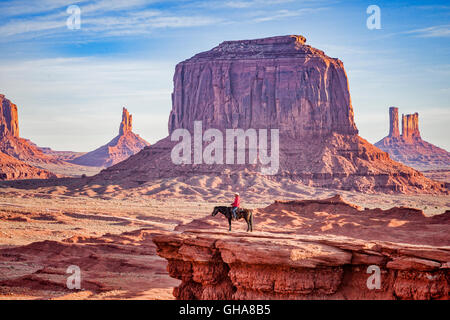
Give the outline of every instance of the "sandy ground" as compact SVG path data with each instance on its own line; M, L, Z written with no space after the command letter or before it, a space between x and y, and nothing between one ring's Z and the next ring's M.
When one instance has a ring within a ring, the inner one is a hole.
M181 223L187 223L195 217L205 216L210 210L210 203L191 203L136 199L130 200L98 200L85 197L57 197L45 198L26 195L22 198L9 194L0 194L0 299L173 299L172 290L180 282L169 277L166 270L166 261L158 257L150 237L152 230L171 230ZM71 265L79 265L82 272L83 290L68 291L65 286L67 279L66 268ZM64 244L61 250L57 249L60 243Z
M40 163L34 163L30 162L29 164L33 166L47 170L60 176L75 177L80 177L81 175L92 176L100 172L104 167L85 166L74 164L68 162L64 162L64 164Z
M187 224L193 220L209 216L214 205L229 205L232 201L232 186L226 190L208 189L204 184L206 178L198 177L193 181L162 180L133 189L124 189L119 186L99 186L93 185L76 188L61 184L44 186L22 185L18 189L7 183L0 185L0 299L173 299L172 290L180 281L169 277L166 268L166 261L157 256L155 246L151 240L152 231L171 230L181 224ZM320 189L299 185L282 187L267 182L263 185L255 185L251 191L242 195L244 208L264 208L275 200L290 199L300 200L328 198L338 193L346 200L363 208L377 208L388 209L395 206L404 206L422 209L428 217L450 210L450 196L362 194L354 192ZM65 284L69 275L65 272L70 264L79 266L82 273L82 290L69 290Z

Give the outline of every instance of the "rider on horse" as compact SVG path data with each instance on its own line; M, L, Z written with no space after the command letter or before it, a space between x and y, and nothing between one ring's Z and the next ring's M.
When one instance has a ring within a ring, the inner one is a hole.
M237 211L240 205L240 198L239 193L236 192L235 194L235 198L233 203L231 204L232 208L232 212L235 220L236 218L237 220Z

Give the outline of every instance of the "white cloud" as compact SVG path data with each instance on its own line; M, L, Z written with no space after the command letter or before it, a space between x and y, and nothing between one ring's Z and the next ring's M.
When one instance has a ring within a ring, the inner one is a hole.
M168 28L200 27L220 23L223 19L212 17L207 15L182 13L145 8L150 4L156 1L146 0L100 0L92 3L78 2L81 10L81 30L73 35L81 35L86 39L90 37L107 36L118 36L151 33L153 29ZM12 40L24 40L37 37L65 37L67 33L66 21L69 16L65 11L66 7L61 5L68 2L46 0L47 6L39 6L31 9L26 5L15 2L6 8L6 18L9 13L9 19L4 19L0 26L1 42L7 42ZM27 16L28 13L42 13L37 16ZM62 9L55 12L50 9ZM16 17L19 13L21 16Z
M80 6L82 14L87 14L94 13L98 14L108 12L115 12L126 11L141 8L147 5L154 3L156 1L142 0L100 0L93 3L85 4Z
M450 24L448 25L443 25L433 26L425 28L417 29L406 32L404 33L410 34L414 34L418 36L419 37L427 38L446 37L450 37Z
M66 8L71 5L77 5L81 7L84 14L94 12L98 13L103 12L109 12L121 10L126 10L138 8L156 2L153 0L100 0L95 1L83 0L41 0L37 1L33 0L18 0L14 1L10 1L0 4L1 15L9 17L28 15L43 14L59 9L61 12L65 12Z
M4 17L11 17L23 15L36 14L40 14L49 12L57 9L64 8L64 9L71 4L80 4L88 0L71 1L63 0L42 0L38 1L32 0L23 0L19 1L11 1L0 3L0 14Z
M63 14L59 13L41 17L37 17L32 19L15 19L10 21L6 24L0 26L0 33L3 37L7 37L12 36L19 34L31 33L35 34L41 32L66 27L66 18Z
M287 18L300 16L304 14L308 14L324 10L327 8L303 8L305 9L293 10L280 10L273 12L265 12L259 17L254 18L252 21L255 22L264 22L276 20L279 20Z

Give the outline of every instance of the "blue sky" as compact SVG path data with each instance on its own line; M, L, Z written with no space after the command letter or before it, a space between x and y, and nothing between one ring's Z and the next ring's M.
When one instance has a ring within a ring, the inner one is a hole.
M0 2L0 92L18 105L21 136L30 139L39 145L59 150L89 151L107 142L117 134L122 106L126 106L133 115L135 132L152 143L167 135L167 121L171 106L172 80L175 64L199 52L208 50L225 40L247 39L288 34L301 34L307 38L307 43L344 62L349 81L356 122L361 136L374 143L388 133L388 106L400 107L400 113L419 112L420 127L423 138L450 151L449 126L450 112L450 4L446 1L390 1L274 0L170 1L145 0L111 1L14 0ZM369 15L365 12L369 5L378 5L381 10L381 29L369 30L365 24ZM78 5L81 11L81 29L70 30L66 24L69 15L66 10L71 5Z

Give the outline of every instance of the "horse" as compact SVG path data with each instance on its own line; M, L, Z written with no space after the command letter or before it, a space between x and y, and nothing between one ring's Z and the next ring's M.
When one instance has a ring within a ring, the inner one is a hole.
M236 221L242 218L247 222L247 233L248 231L252 232L253 230L253 214L252 210L243 208L239 208L236 213L237 217ZM231 231L231 222L233 218L232 207L222 206L216 206L213 211L212 214L213 217L217 215L217 213L221 213L228 219L229 225L229 231Z

